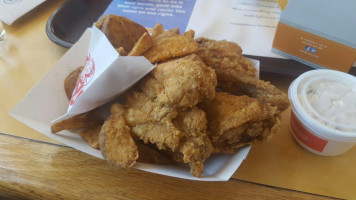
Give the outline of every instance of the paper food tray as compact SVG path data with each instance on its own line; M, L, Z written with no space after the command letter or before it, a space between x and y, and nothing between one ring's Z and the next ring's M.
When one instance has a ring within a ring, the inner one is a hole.
M93 29L88 29L82 36L78 42L70 49L63 56L50 70L28 93L10 112L9 114L20 121L39 132L51 138L71 147L96 157L103 159L100 151L89 146L86 141L76 134L70 131L62 131L56 134L51 133L51 121L61 116L66 114L69 103L63 88L63 82L65 78L69 73L85 63L88 55L89 44L93 38ZM213 154L204 163L205 167L202 176L198 178L192 176L189 171L190 169L188 165L181 165L177 164L167 165L158 165L141 163L137 163L132 167L145 171L179 178L203 181L225 181L229 179L247 156L251 146L247 146L239 149L235 154ZM253 61L253 65L259 65L259 61ZM100 48L105 48L102 44Z

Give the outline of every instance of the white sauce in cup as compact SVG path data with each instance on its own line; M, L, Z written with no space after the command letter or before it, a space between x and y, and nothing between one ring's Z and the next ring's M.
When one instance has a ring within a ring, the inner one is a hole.
M291 127L293 135L297 142L311 152L321 155L338 155L344 153L356 143L356 77L342 72L331 70L326 70L315 70L307 72L298 77L290 86L288 94L292 104Z

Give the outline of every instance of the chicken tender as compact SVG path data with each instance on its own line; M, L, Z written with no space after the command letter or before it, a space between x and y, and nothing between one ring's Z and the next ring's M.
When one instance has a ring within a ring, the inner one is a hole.
M236 96L218 91L214 100L201 103L199 107L206 112L208 123L208 131L211 133L210 138L213 144L215 152L233 152L238 148L247 144L251 144L263 140L272 134L277 132L279 130L280 122L280 115L277 107L273 107L268 104L262 103L256 99L244 95L242 96Z

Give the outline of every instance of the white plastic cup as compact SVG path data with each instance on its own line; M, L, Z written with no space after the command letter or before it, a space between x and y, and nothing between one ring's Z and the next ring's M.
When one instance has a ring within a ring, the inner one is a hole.
M290 122L293 138L303 147L309 151L316 154L326 156L334 156L339 155L349 150L356 142L356 113L356 77L339 71L322 69L305 72L293 81L289 88L288 93L292 108ZM346 101L348 105L344 105ZM343 117L347 114L347 117ZM320 107L325 109L320 109Z

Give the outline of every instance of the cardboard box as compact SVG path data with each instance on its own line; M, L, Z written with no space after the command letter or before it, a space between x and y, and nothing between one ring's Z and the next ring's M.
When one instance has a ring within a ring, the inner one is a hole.
M288 4L281 14L280 20L278 24L273 44L272 51L283 56L294 59L301 62L316 68L328 68L348 72L356 59L356 18L355 14L356 6L356 1L352 0L335 1L331 0L315 0L311 1L307 0L290 0Z

